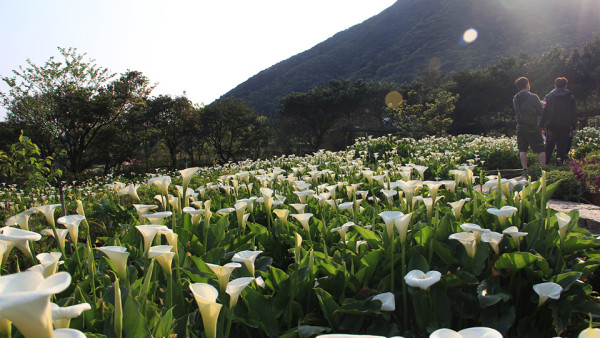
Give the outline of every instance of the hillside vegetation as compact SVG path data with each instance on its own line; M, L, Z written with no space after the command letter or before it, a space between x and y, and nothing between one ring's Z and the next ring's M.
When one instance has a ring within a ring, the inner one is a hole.
M386 10L364 22L341 32L308 50L279 63L257 74L227 93L225 97L235 97L251 102L258 113L270 116L276 111L279 99L293 92L301 92L326 84L331 80L373 80L400 83L409 82L429 69L438 69L444 71L456 71L469 70L496 63L499 57L517 57L521 54L538 55L557 45L568 49L580 46L600 32L600 2L591 0L560 1L556 0L531 0L527 1L507 0L480 1L458 0L400 0ZM471 28L478 30L478 39L469 44L461 40L463 32Z

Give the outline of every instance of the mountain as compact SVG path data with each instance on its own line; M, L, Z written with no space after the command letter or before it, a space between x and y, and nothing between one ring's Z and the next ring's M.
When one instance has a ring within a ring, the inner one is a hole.
M274 115L279 99L292 92L302 92L327 83L331 80L381 80L399 83L408 82L429 68L436 68L446 71L468 70L492 64L500 57L516 57L520 54L538 55L557 45L570 49L592 39L594 34L600 34L600 1L591 0L398 0L395 4L372 18L339 33L310 49L260 72L224 95L226 97L234 96L253 103L255 109L261 114ZM463 33L472 28L478 32L477 39L470 44L462 40Z

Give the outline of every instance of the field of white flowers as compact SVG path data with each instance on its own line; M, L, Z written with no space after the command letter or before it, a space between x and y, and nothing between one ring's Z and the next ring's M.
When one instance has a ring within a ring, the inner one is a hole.
M330 334L360 334L413 337L504 337L599 336L600 329L592 329L592 319L600 315L597 290L600 241L578 225L578 212L560 213L546 207L558 183L547 184L545 175L538 181L509 179L485 174L490 162L516 155L514 139L464 136L416 141L389 137L358 139L355 145L342 152L320 152L302 157L288 156L208 168L190 168L170 173L154 173L139 177L100 177L84 182L72 182L64 188L64 206L55 190L20 191L18 187L4 187L1 193L6 227L0 229L0 336L24 337L161 337L173 335L189 337L306 337ZM600 136L582 144L600 143Z

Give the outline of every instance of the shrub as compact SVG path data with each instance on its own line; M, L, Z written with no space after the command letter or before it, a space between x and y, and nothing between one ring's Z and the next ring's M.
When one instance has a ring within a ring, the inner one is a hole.
M566 167L557 167L549 165L540 167L539 165L532 165L526 170L526 174L530 175L532 180L539 180L542 173L542 169L547 172L547 184L551 184L558 181L562 181L552 197L555 199L570 201L578 201L581 195L582 185L581 183L572 171Z

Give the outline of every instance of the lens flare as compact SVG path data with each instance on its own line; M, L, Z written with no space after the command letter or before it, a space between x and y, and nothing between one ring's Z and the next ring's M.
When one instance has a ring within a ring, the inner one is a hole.
M399 106L403 102L403 98L402 94L397 91L392 91L387 94L385 98L385 102L388 107L395 108Z
M466 30L463 35L462 40L467 43L471 43L475 41L476 40L478 36L478 31L472 28L467 30Z

